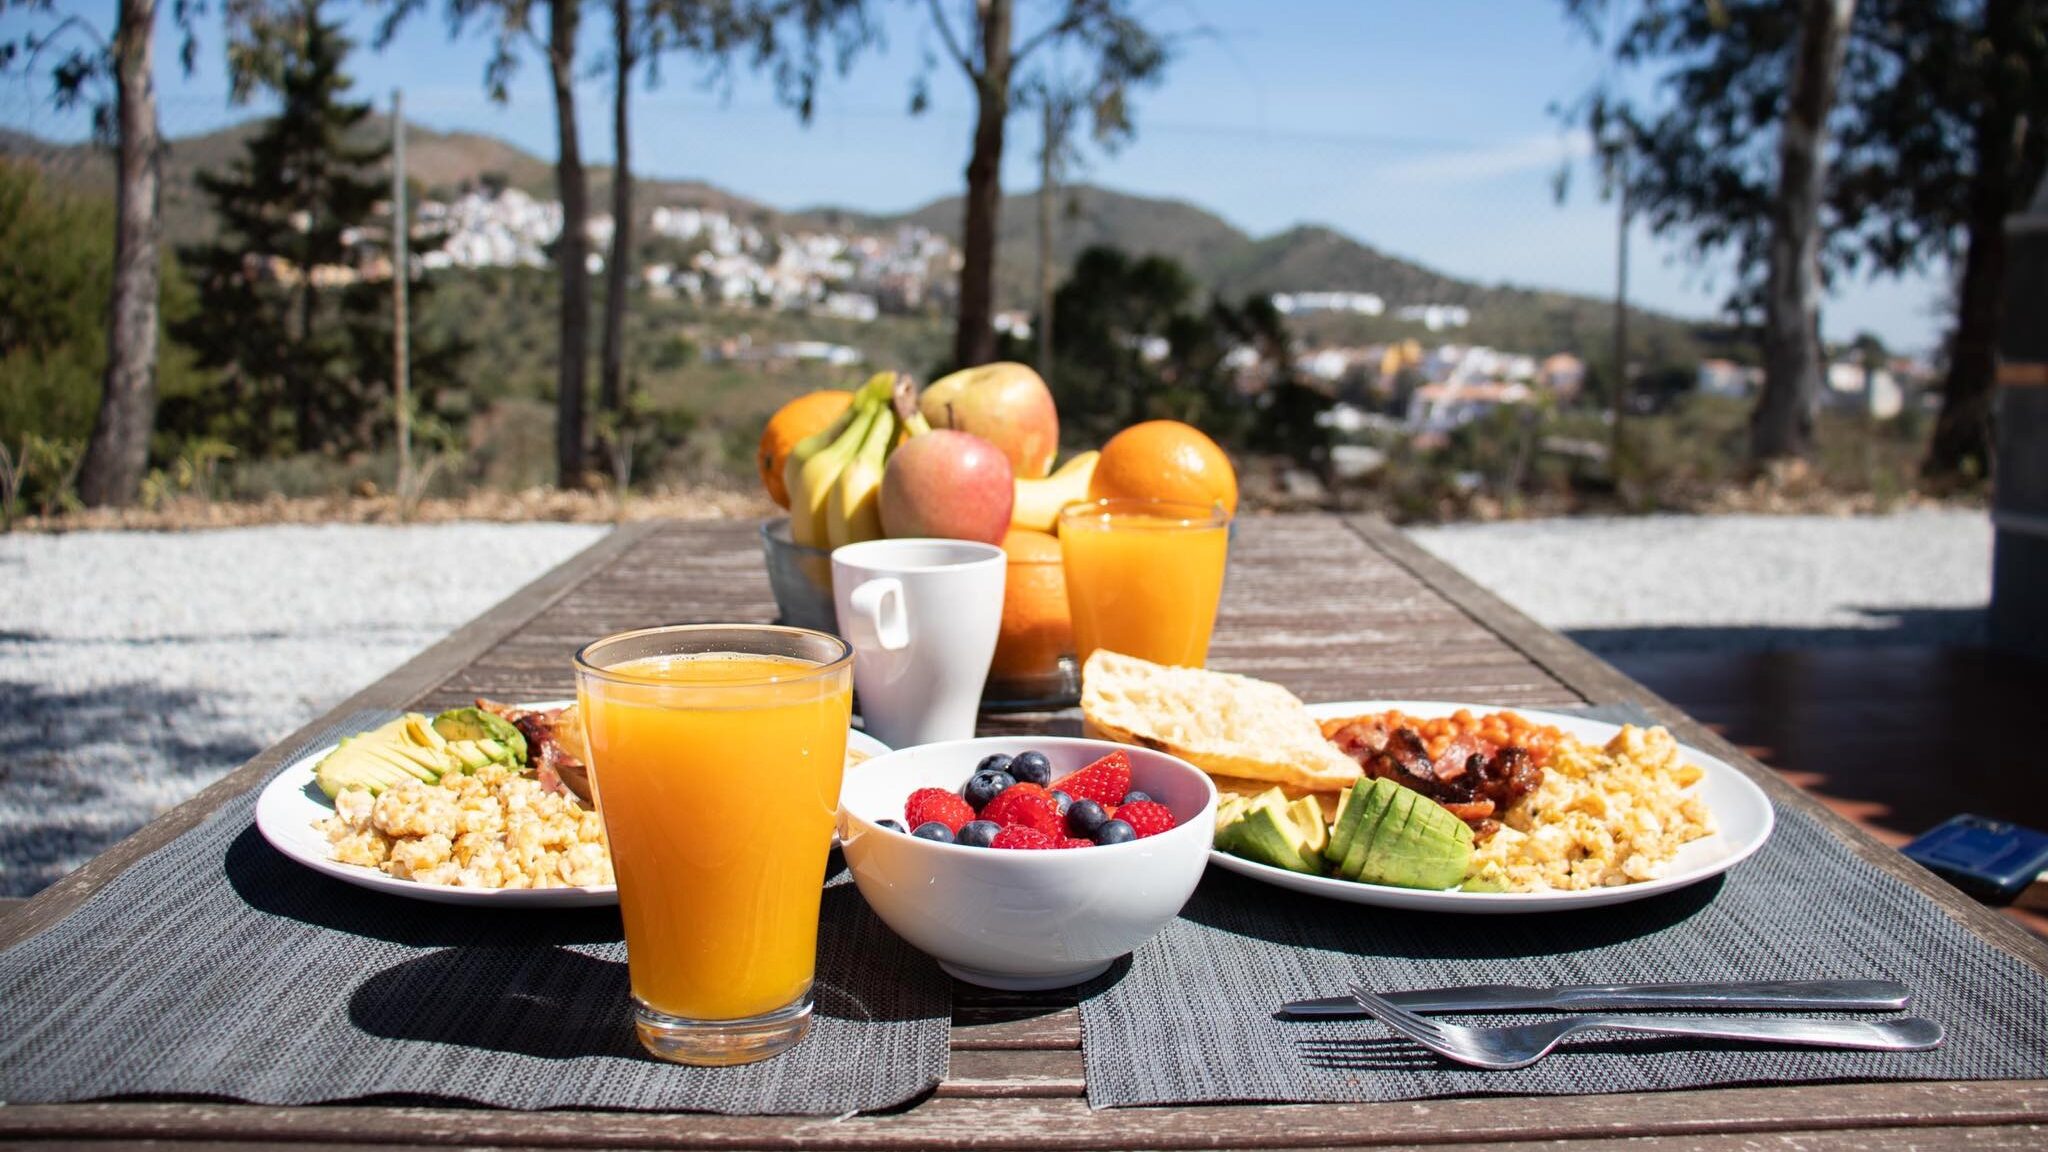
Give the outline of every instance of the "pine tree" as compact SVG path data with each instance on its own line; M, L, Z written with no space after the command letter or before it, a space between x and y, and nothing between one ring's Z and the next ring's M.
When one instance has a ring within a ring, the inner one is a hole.
M365 240L389 230L379 211L388 189L382 172L389 146L369 142L371 106L345 100L352 83L341 69L351 43L336 24L322 19L323 0L303 0L252 38L252 74L279 93L282 110L245 143L245 155L226 173L203 173L197 178L220 223L216 241L180 251L200 289L201 308L178 333L198 349L202 366L221 372L220 386L165 414L184 431L207 431L253 456L372 447L390 418L391 343L383 253L370 251ZM428 348L417 358L446 372L448 350ZM422 382L429 393L440 372L428 372Z

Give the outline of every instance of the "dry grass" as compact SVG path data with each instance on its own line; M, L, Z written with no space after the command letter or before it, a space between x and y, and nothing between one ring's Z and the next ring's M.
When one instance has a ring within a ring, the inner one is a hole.
M185 495L153 509L94 509L47 517L28 517L17 523L16 530L50 532L93 530L140 530L177 531L276 524L325 523L397 524L462 521L611 523L650 519L722 519L766 516L778 511L763 495L730 487L689 485L635 493L622 502L610 494L535 488L515 492L479 490L457 497L424 499L405 517L398 498L385 494L291 498L279 496L247 502L211 501Z

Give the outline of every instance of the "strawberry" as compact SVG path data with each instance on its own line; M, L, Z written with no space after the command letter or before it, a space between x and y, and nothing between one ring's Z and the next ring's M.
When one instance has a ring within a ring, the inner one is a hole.
M1057 803L1045 788L1036 784L1018 783L1005 790L984 806L979 819L992 821L1007 828L1016 827L1028 828L1055 841L1064 837L1064 822L1059 812Z
M1169 809L1155 801L1140 801L1134 803L1122 805L1117 809L1116 818L1130 824L1139 839L1167 831L1177 826L1177 822Z
M1056 847L1063 849L1084 848L1096 846L1092 840L1085 838L1066 837Z
M1131 769L1126 755L1119 749L1058 781L1058 787L1076 800L1087 799L1096 801L1107 809L1119 803L1130 789Z
M949 830L957 834L961 826L976 818L973 809L956 793L940 788L923 788L912 793L906 802L904 823L906 828L913 831L924 823L935 821L945 825Z
M1060 841L1028 827L1020 826L1006 827L994 837L990 847L997 849L1056 849L1064 846Z

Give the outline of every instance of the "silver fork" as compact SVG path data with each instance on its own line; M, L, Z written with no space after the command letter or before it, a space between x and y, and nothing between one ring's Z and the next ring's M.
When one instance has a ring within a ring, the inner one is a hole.
M1770 1042L1779 1044L1869 1050L1914 1051L1938 1047L1944 1039L1941 1025L1920 1017L1877 1022L1741 1017L1684 1017L1622 1014L1589 1014L1526 1025L1482 1028L1448 1024L1408 1011L1353 983L1349 988L1360 1006L1391 1029L1452 1061L1481 1068L1503 1070L1527 1067L1547 1055L1565 1038L1582 1032L1604 1030Z

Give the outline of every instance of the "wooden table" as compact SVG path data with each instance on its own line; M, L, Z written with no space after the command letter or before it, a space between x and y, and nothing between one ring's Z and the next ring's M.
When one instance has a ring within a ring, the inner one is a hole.
M1722 1089L1570 1098L1498 1098L1345 1105L1212 1106L1091 1111L1085 1103L1079 1016L1070 999L990 993L958 985L949 1078L930 1098L895 1114L831 1119L355 1106L294 1107L144 1102L0 1106L0 1141L227 1144L568 1146L726 1148L959 1146L1084 1148L1309 1147L1418 1144L1599 1147L1627 1140L1652 1148L1944 1146L2048 1147L2048 1080ZM1280 681L1310 700L1447 697L1535 707L1630 702L1644 706L1688 742L1748 771L1779 805L1804 808L1872 863L1918 887L1983 937L2048 973L2048 948L1879 844L1585 651L1521 615L1377 520L1315 515L1241 520L1211 659L1215 666ZM314 723L364 709L450 707L484 694L509 701L569 695L571 652L589 639L628 627L687 621L766 621L775 616L753 523L641 523L621 528ZM0 948L52 924L108 880L280 766L282 744L257 758L0 920ZM1074 721L1031 715L989 718L989 731L1045 731Z

